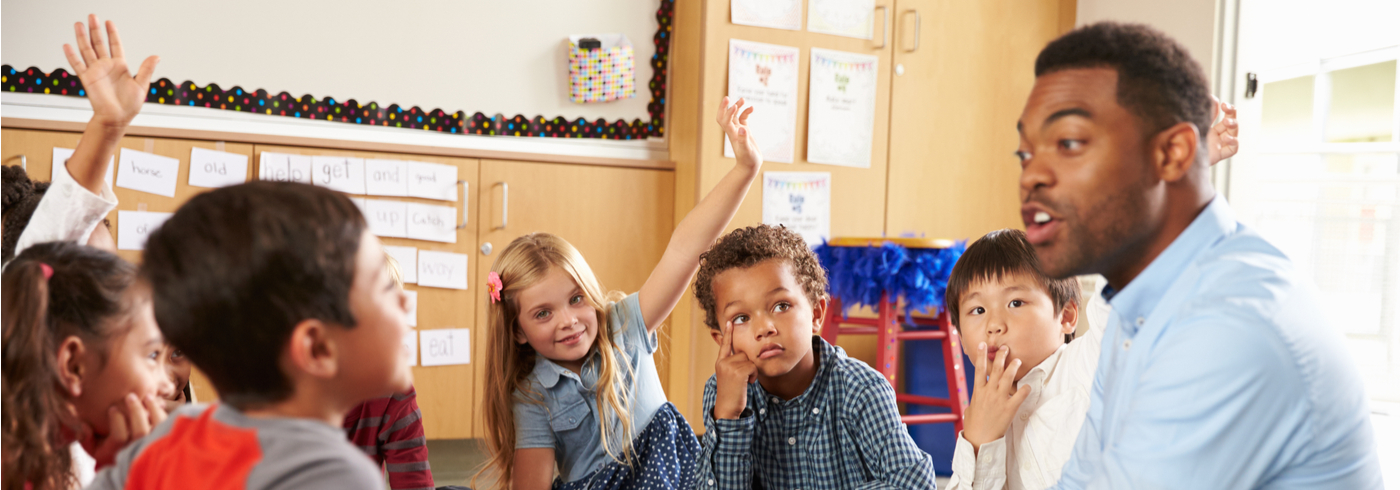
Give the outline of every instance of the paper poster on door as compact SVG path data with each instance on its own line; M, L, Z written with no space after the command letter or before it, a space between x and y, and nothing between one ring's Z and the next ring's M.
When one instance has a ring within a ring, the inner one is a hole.
M791 30L801 30L802 10L802 0L731 0L731 22L735 24Z
M384 248L387 254L394 258L398 265L403 282L407 284L413 284L417 282L417 248L413 247L384 245Z
M817 245L830 236L830 192L831 174L827 172L765 172L763 194L763 223L770 225L781 225L800 234L810 247Z
M50 183L56 178L60 170L66 169L66 163L71 157L75 150L73 149L54 147L52 151L52 163L53 161ZM116 156L111 156L109 162L105 176L105 181L109 188L112 186L114 181L114 173L116 166Z
M730 39L728 94L732 101L742 98L754 108L748 125L766 161L792 163L794 158L797 84L800 48L759 43ZM732 143L725 138L725 157L734 157Z
M135 211L120 210L118 214L117 246L119 250L143 250L146 241L150 234L157 230L163 223L171 217L173 213Z
M180 161L177 159L124 148L119 153L116 186L174 198L177 186Z
M304 155L295 155L267 152L262 152L260 156L259 169L259 180L297 182L311 184L311 157Z
M312 156L313 185L326 187L347 194L365 194L365 162L364 158L324 156Z
M816 48L812 48L811 55L807 149L808 162L866 168L870 168L878 81L878 57Z
M470 329L431 329L418 331L420 340L422 366L436 366L470 364Z
M424 250L420 250L418 254L418 286L444 288L464 290L468 289L467 276L468 255Z
M195 147L191 151L191 163L188 182L191 186L216 188L245 183L247 176L248 157L244 155L225 152Z
M874 0L809 0L809 10L807 30L813 32L865 39L873 39L874 12L875 4Z
M411 366L418 366L418 331L410 331L405 334L402 340L403 347L408 354L410 359L409 364Z

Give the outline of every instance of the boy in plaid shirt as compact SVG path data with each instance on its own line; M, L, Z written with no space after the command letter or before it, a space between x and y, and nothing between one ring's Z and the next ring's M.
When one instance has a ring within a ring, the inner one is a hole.
M780 227L761 225L732 231L702 256L694 290L720 349L715 375L707 383L704 395L705 430L694 489L798 488L803 489L876 488L936 488L931 458L917 447L900 420L893 388L877 371L815 335L827 305L825 272L800 235Z

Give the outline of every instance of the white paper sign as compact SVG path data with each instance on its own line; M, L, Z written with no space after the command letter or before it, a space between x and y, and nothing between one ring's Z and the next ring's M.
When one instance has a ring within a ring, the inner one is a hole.
M403 347L408 353L410 357L409 366L418 366L418 331L410 331L402 338Z
M119 250L143 250L147 238L167 220L171 217L173 213L130 211L120 210L118 214L118 227L117 238Z
M406 162L407 176L407 196L449 201L457 201L456 185L457 179L457 166L410 161Z
M400 269L403 281L408 284L412 284L417 282L417 248L411 247L385 245L384 248L387 254L394 258Z
M470 364L470 334L469 329L431 329L419 331L422 366L436 366Z
M456 243L456 225L457 211L455 207L429 205L414 203L406 203L408 216L407 229L407 237L413 239L435 241L449 243Z
M407 237L407 203L399 201L374 199L366 199L364 204L363 211L371 232L377 236L384 237Z
M807 158L808 162L866 168L870 168L878 81L878 57L816 48L812 48L810 77Z
M747 121L765 161L792 163L794 158L797 84L800 48L758 43L730 39L728 93L732 101L742 98L755 109ZM725 157L734 157L732 143L725 138Z
M191 163L188 182L190 186L209 187L222 187L244 183L247 176L248 156L196 147L191 150Z
M366 183L366 193L370 195L387 196L407 196L408 185L407 166L405 161L369 159L365 161Z
M407 324L411 326L417 327L417 317L418 295L417 291L406 290L404 291L408 298Z
M809 246L820 244L824 238L830 238L830 194L831 174L827 172L764 172L763 204L763 223L770 225L782 225L800 234Z
M269 152L262 152L260 156L259 173L259 180L297 182L311 184L311 157L303 155L293 155Z
M802 10L802 0L731 0L731 22L735 24L793 30L801 30Z
M348 194L365 194L366 189L365 182L365 159L352 157L312 156L313 184Z
M425 250L420 250L418 254L418 286L434 287L464 290L468 288L467 273L468 255Z
M174 197L177 186L180 161L177 159L123 148L120 152L118 163L119 169L116 182L116 186L170 197Z
M54 147L52 153L52 161L51 182L57 177L58 173L61 169L66 169L66 163L71 157L75 150L73 149ZM111 187L114 181L113 178L116 165L116 157L112 156L109 160L109 164L106 170L105 179L106 184Z
M813 32L838 35L863 39L872 39L873 35L874 14L875 4L874 0L809 0L809 13L807 30Z
M350 199L357 207L360 211L362 215L366 217L368 221L367 199L360 197L350 197Z

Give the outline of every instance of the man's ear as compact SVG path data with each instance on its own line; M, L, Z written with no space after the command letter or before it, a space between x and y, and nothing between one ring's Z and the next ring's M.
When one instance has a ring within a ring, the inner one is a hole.
M1160 179L1170 183L1178 182L1200 166L1197 161L1200 154L1201 133L1192 122L1180 122L1160 132L1153 140L1153 163Z
M83 341L78 336L69 336L60 343L56 358L60 383L69 397L74 398L81 396L82 392L82 383L87 373L84 365L85 357L89 354Z
M287 360L293 368L310 376L320 378L332 378L338 373L338 349L332 336L332 326L316 319L308 319L296 324L290 338L287 350Z
M828 298L823 297L813 304L813 332L820 334L828 305Z
M1080 311L1078 302L1073 301L1066 303L1060 314L1061 334L1071 334L1076 331L1078 322L1080 317Z

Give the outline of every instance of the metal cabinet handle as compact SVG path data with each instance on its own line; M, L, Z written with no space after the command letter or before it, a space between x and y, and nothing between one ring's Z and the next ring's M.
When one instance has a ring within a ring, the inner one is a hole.
M905 15L912 13L915 15L915 19L914 44L913 48L904 50L907 52L913 52L919 49L921 32L921 14L915 9L911 9L904 12Z
M469 192L466 186L467 181L463 180L458 180L456 184L461 185L462 189L461 197L462 201L461 208L461 218L459 223L456 228L460 230L466 228L468 224L468 198Z
M502 225L497 229L506 229L508 222L509 187L507 182L499 182L496 184L501 186L503 190L502 199L502 213L501 217Z
M882 10L884 14L883 17L882 40L880 45L875 47L878 49L882 49L888 46L889 34L890 11L888 6L882 5L874 7L879 10Z

